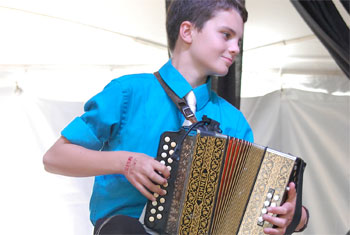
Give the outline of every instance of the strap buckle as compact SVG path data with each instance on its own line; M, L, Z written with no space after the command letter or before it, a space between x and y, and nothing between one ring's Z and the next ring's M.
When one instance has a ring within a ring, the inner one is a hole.
M190 117L194 117L194 115L192 111L189 106L184 106L186 107L182 107L182 111L186 118L187 119L192 118Z
M193 112L190 108L187 103L182 101L183 102L179 102L178 104L181 109L182 113L185 117L188 120L193 117L195 116Z

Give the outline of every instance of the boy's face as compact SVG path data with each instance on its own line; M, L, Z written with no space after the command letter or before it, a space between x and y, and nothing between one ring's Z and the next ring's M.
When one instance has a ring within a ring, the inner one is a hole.
M236 55L240 53L238 43L242 37L243 31L243 20L236 10L224 11L226 10L221 10L216 12L215 16L206 22L200 31L195 28L193 31L192 44L190 48L193 58L203 75L216 75L223 76L227 74L229 68L235 60Z

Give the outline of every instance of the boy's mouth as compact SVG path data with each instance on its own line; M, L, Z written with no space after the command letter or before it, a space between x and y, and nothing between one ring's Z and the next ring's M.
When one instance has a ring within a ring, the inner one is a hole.
M227 61L230 65L233 63L233 58L224 56L222 56L226 62Z

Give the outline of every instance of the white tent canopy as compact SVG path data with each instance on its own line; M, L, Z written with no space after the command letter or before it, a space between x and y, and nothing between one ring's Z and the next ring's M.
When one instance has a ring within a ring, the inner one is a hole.
M3 163L1 167L2 184L7 193L0 196L4 203L0 220L6 225L4 234L34 233L39 234L92 234L88 215L88 203L91 191L92 178L72 178L53 175L45 172L42 165L42 156L58 137L62 128L75 116L83 112L83 103L107 84L110 80L124 74L155 71L168 59L165 28L165 0L59 0L21 0L0 0L0 105L2 109L0 123ZM308 206L312 214L309 229L302 234L345 234L350 228L349 176L350 136L350 84L323 46L306 25L288 0L246 0L249 17L245 27L241 108L253 129L256 142L304 158L308 163L305 174L304 193L304 204Z

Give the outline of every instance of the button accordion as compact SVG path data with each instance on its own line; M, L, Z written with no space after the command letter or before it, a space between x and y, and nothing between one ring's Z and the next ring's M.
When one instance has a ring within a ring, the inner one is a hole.
M167 191L165 196L154 194L156 201L147 201L144 223L147 227L162 234L263 234L263 228L273 226L262 219L263 214L267 213L267 207L281 205L286 197L286 189L290 181L297 182L298 174L302 159L267 148L242 140L213 132L197 131L187 132L183 129L178 132L166 132L162 134L156 159L167 166L171 173L167 184L158 186Z

